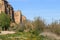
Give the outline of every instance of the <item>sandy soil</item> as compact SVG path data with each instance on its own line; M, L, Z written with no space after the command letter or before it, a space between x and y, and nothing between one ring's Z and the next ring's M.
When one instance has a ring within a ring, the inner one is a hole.
M1 31L0 35L9 34L14 34L16 32L12 31Z
M45 36L52 38L54 38L60 40L60 36L57 35L53 33L49 32L43 32L39 34Z

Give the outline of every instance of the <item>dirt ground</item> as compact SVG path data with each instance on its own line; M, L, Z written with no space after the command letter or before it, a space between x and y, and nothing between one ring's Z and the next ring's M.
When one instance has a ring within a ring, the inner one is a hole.
M16 32L12 31L1 31L0 35L9 34L14 34Z

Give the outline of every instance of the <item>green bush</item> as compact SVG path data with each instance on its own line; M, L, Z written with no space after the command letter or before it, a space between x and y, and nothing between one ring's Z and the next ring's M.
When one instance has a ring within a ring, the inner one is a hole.
M7 30L10 25L10 17L6 14L2 12L1 14L0 12L0 28L1 26L3 30Z

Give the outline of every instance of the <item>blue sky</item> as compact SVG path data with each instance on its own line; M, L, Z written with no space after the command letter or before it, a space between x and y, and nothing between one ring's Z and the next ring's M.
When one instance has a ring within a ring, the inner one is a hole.
M34 17L38 17L39 16L43 19L45 19L46 23L50 23L55 20L59 20L60 18L60 0L8 0L9 3L13 6L14 10L21 10L23 15L24 15L28 18L27 19L33 20Z

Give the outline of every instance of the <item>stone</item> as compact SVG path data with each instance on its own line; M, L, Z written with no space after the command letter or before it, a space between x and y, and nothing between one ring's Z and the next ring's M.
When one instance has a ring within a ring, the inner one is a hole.
M0 0L0 13L3 12L10 16L11 23L12 22L16 22L14 23L19 24L22 23L25 19L26 21L26 17L22 15L22 14L20 10L14 11L13 7L9 4L7 0Z
M15 23L20 24L22 21L22 14L20 10L16 11L15 10L14 15Z

